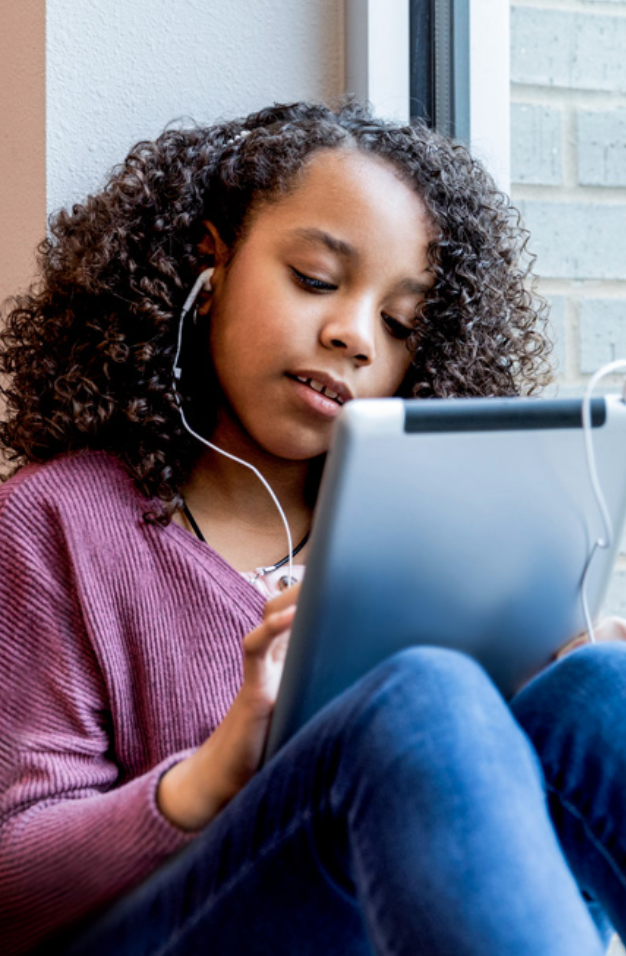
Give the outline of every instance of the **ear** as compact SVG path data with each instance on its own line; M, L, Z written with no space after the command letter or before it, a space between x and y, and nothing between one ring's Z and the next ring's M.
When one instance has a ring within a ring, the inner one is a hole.
M212 295L219 286L222 278L224 270L229 258L229 251L214 224L208 220L203 223L204 231L197 248L201 259L203 268L213 267L214 273L211 281L212 293L201 292L198 298L198 312L202 315L207 314L210 310Z
M207 259L205 267L213 266L216 270L225 265L228 259L228 248L221 238L217 229L213 223L207 220L203 222L204 231L198 247L198 251L202 257Z

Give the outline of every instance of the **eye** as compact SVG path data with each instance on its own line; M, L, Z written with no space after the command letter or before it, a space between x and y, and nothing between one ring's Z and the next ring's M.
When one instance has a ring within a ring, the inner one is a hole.
M301 272L294 267L290 267L293 275L298 284L309 290L318 291L332 291L336 290L336 286L319 279L309 276Z
M414 328L403 323L383 313L382 316L384 322L389 332L394 338L402 340L407 340L414 330Z

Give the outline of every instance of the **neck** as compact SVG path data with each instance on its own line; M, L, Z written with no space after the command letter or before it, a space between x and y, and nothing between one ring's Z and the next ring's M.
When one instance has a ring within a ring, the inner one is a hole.
M246 533L270 535L284 542L284 527L276 506L264 485L250 468L205 447L183 491L186 502L199 523L214 527L225 523ZM312 470L317 468L318 461L287 461L265 454L262 449L245 447L244 443L215 436L214 442L217 446L255 467L268 483L284 511L292 533L294 547L310 527L312 506L307 494Z

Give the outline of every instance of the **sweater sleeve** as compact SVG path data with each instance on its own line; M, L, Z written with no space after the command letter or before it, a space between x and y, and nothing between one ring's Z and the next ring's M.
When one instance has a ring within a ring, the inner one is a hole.
M40 940L110 902L151 873L169 855L186 844L193 837L175 828L161 815L156 804L156 787L162 774L190 751L173 755L143 775L124 782L113 756L113 735L107 689L94 649L89 642L67 555L52 523L38 522L36 534L27 514L23 523L17 513L8 520L6 507L0 514L0 843L0 951L6 955L24 952Z

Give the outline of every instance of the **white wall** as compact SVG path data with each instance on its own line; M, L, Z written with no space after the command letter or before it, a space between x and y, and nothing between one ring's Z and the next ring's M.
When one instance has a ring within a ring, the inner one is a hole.
M344 92L343 0L149 0L47 0L46 79L47 211L79 200L100 186L109 169L124 158L130 146L141 138L153 138L172 120L184 117L200 122L240 115L277 101L332 98Z

